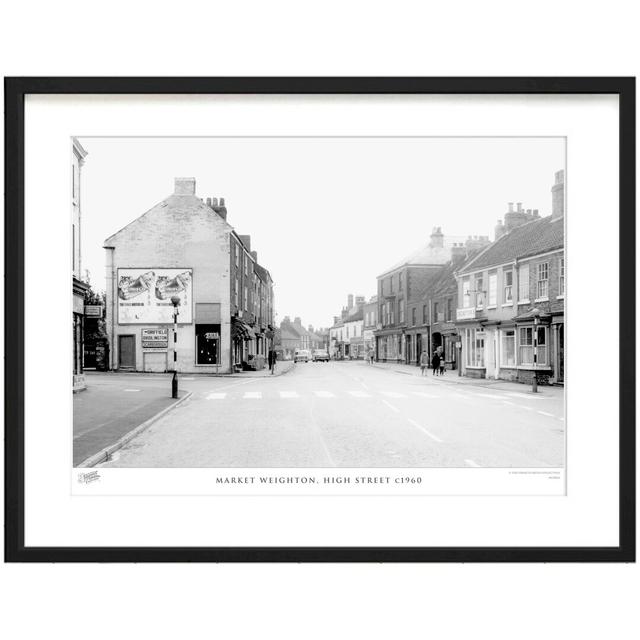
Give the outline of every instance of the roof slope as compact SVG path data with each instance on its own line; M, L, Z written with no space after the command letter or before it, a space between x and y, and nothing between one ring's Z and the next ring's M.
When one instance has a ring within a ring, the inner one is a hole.
M509 262L518 258L525 258L564 247L564 217L554 218L547 216L542 218L532 221L514 229L494 242L478 255L465 263L459 271L460 273L472 271Z
M406 265L442 265L448 262L451 258L451 247L455 244L464 243L467 238L454 236L444 236L443 247L432 247L430 241L419 249L391 267L385 270L381 275L385 274Z
M113 244L124 231L149 219L155 219L158 223L162 219L166 220L174 217L178 221L182 220L187 226L191 216L198 214L203 214L216 220L230 229L232 228L227 221L222 218L210 207L204 203L201 199L194 195L180 195L172 194L164 199L136 218L115 233L108 237L104 242L105 247L113 246Z

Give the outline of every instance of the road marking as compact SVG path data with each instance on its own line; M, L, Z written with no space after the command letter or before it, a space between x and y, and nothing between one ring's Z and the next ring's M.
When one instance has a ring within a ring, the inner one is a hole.
M243 398L248 399L261 399L262 397L262 392L258 391L251 391L249 392L245 392Z
M295 391L280 391L279 393L281 398L296 398L300 397L298 393Z
M429 437L436 442L440 443L444 442L442 440L430 432L425 428L421 425L415 421L411 419L408 419L408 422L423 432Z
M354 397L361 398L369 398L372 396L371 395L363 391L349 391L348 393Z
M426 398L432 399L436 399L440 397L440 396L427 393L423 392L411 392L415 395Z
M396 392L390 391L382 391L381 394L387 397L394 398L405 398L408 397L404 394Z
M181 379L184 381L193 381L196 379L192 377L182 377Z
M207 396L206 400L216 400L223 399L225 398L227 394L226 393L214 392L216 393L211 393Z
M556 417L552 414L544 411L537 411L537 413L538 413L545 416L550 417Z
M399 413L401 411L386 400L382 400L382 402L394 411Z
M467 465L471 467L480 468L481 466L474 461L470 459L465 459L464 461Z
M316 391L314 392L317 397L324 398L334 398L335 396L332 392L326 391Z
M139 389L124 389L125 392L138 392L141 390Z

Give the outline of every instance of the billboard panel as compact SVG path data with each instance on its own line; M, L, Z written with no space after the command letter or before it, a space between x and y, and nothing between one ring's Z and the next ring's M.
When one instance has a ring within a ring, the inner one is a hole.
M192 324L192 269L178 268L120 268L118 272L118 322L122 324L169 324L173 322L173 306L170 299L177 295L180 299L178 322L182 324Z

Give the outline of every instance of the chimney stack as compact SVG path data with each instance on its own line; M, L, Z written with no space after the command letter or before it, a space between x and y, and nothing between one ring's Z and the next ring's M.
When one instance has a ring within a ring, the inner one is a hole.
M257 251L251 251L250 253L255 263L258 263Z
M212 205L211 199L212 198L208 197L207 196L206 201L207 206L211 207Z
M195 186L196 182L194 177L176 177L174 181L174 195L195 195Z
M295 317L294 320L294 324L299 325L301 325L301 318L299 317Z
M250 235L239 235L239 237L244 246L249 253L251 250L251 240Z
M347 310L351 309L353 306L354 298L353 294L349 294L348 297L348 301Z
M495 240L497 240L501 237L506 233L505 227L500 219L499 218L495 227Z
M556 219L564 216L564 170L560 170L555 173L555 184L551 187L552 197L552 219Z
M442 248L444 245L444 236L441 230L441 227L434 227L431 234L430 238L430 242L429 246L433 248Z
M463 243L454 243L451 248L451 259L452 263L457 264L461 263L466 257L467 251Z
M508 212L513 212L513 207L514 203L513 202L509 202L508 205Z

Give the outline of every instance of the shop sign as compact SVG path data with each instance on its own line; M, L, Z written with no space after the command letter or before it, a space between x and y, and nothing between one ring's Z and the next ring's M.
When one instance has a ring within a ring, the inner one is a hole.
M178 324L192 324L192 269L178 268L119 268L118 273L118 323L123 324L156 324L173 322L173 306L171 298L176 296L180 299Z
M142 329L142 333L141 337L142 343L142 348L143 352L151 352L168 351L168 331L165 327L158 329Z
M468 308L458 308L456 311L456 316L457 320L475 319L475 307L470 307Z
M84 315L87 317L101 318L103 315L103 305L85 305L84 310Z
M206 333L205 334L205 339L210 340L219 339L219 333L217 332L208 332Z

